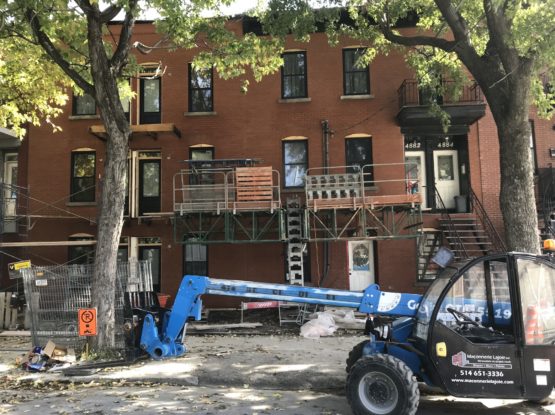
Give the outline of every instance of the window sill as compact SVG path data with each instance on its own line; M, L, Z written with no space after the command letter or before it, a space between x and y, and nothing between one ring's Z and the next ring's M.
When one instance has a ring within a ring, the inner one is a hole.
M95 206L98 204L95 202L66 202L66 204L65 205L69 207L84 206Z
M96 115L72 115L67 118L70 120L93 120L100 119L100 116L95 114Z
M213 111L211 112L186 112L185 111L184 116L188 117L205 116L213 116L217 115L217 112Z
M311 98L307 97L305 98L283 98L278 100L278 103L290 104L291 103L298 103L311 102Z
M340 96L340 100L368 100L373 99L376 97L372 94L363 94L359 95L344 95Z

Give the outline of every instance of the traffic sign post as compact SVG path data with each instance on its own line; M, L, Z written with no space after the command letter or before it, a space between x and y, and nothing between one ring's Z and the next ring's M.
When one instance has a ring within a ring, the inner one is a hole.
M78 322L79 336L97 336L97 312L96 308L85 308L78 310Z

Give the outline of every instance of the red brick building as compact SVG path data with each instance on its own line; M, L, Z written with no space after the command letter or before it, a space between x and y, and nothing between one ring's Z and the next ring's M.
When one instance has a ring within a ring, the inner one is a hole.
M478 88L469 83L458 101L440 96L442 106L452 115L452 124L447 135L426 109L426 93L418 90L412 74L397 51L376 58L367 69L354 65L362 44L345 39L332 48L323 33L313 35L309 43L288 42L282 70L258 83L251 80L248 94L241 93L241 80L222 80L212 71L195 71L190 65L196 51L156 49L145 55L133 50L144 71L129 82L137 96L127 103L133 132L130 142L128 196L120 252L121 258L153 259L156 289L173 295L184 273L207 274L212 277L274 282L293 282L356 290L376 281L386 290L421 291L433 276L429 261L433 248L454 240L446 221L468 231L484 233L483 239L468 241L467 255L480 255L494 248L484 212L500 232L498 143L494 123ZM2 244L2 287L10 286L6 265L20 257L38 265L90 262L95 242L97 209L105 159L104 132L93 101L86 97L73 97L57 122L63 131L54 133L49 125L31 127L19 150L17 184L22 188L12 195L18 212L4 211L18 226L4 226ZM538 170L551 165L550 149L555 146L552 123L530 115L535 132L531 144ZM150 22L137 24L133 39L152 46L160 39ZM15 146L3 151L4 183L12 184ZM246 29L248 21L236 20L237 30ZM4 189L5 206L9 198L10 187Z

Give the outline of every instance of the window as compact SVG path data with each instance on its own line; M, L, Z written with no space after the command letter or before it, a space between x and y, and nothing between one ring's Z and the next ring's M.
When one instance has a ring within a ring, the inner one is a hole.
M140 78L140 124L146 124L161 123L161 78L157 77L151 78Z
M361 172L364 166L368 166L364 168L364 181L365 185L372 185L373 181L372 152L371 136L359 138L349 138L345 141L346 155L346 165L350 166L347 170L351 173Z
M95 249L94 245L87 244L85 245L75 245L69 246L68 251L68 264L74 265L93 264L94 262L94 257ZM81 235L77 236L70 236L68 241L93 241L95 237L86 235Z
M72 115L80 116L81 115L96 115L96 104L94 99L90 94L77 95L73 94L73 100Z
M369 65L359 66L358 61L365 54L365 49L343 49L343 64L344 86L344 95L362 95L370 93L369 72Z
M285 178L284 188L292 188L303 187L305 182L305 178L308 166L308 140L292 140L290 141L283 141L284 174Z
M184 275L191 275L208 276L208 261L207 257L208 253L207 245L197 244L189 244L184 244Z
M118 247L117 256L117 262L128 262L129 258L129 237L121 237L120 239L120 243Z
M537 174L538 170L536 153L535 144L535 135L534 122L533 120L529 120L530 134L530 147L532 162L532 166L534 174Z
M209 112L213 111L213 72L212 68L208 69L193 68L192 64L189 64L188 68L189 78L189 112Z
M128 195L130 216L134 218L139 216L143 216L148 213L156 213L161 212L161 152L157 150L146 151L140 150L131 151L129 173L130 171L128 187L129 191Z
M191 161L191 170L196 171L194 170L210 169L212 165L211 163L204 163L201 161L209 161L214 159L214 147L190 147L190 153L189 158ZM199 173L189 175L189 180L191 185L214 184L214 174L207 172L197 172Z
M95 151L73 151L71 159L71 177L70 200L72 202L95 202Z
M146 260L150 261L151 265L153 288L155 292L160 292L161 286L161 239L158 237L147 237L138 239L139 260Z
M282 81L282 99L301 98L305 98L308 96L307 91L307 77L306 52L291 52L283 54Z

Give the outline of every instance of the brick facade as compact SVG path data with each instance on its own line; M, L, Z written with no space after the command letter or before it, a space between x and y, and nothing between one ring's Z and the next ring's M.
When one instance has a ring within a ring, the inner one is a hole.
M197 114L188 112L188 65L196 51L158 49L147 55L137 54L138 63L161 62L164 73L161 79L161 123L174 123L182 133L181 139L170 133L159 134L156 138L143 134L134 134L130 142L130 150L155 150L161 153L161 215L141 219L129 218L125 221L122 237L160 237L161 265L161 291L174 294L183 274L183 245L174 240L171 213L173 209L173 175L184 167L183 160L188 159L191 145L213 145L215 159L259 158L264 166L270 166L279 171L283 187L283 139L292 136L306 137L308 141L308 167L322 167L323 157L321 120L327 120L332 131L329 154L331 166L345 166L345 137L356 133L372 136L373 163L404 163L404 137L396 120L399 109L397 91L401 84L413 76L398 52L376 58L370 66L370 96L359 99L343 99L343 48L357 46L353 41L343 40L335 47L329 46L324 34L314 34L309 44L288 42L287 50L306 50L308 100L285 102L281 98L281 77L279 73L266 77L260 84L251 79L248 94L241 93L241 80L222 80L215 74L213 82L214 109L212 113ZM70 117L73 103L69 102L65 112L57 121L63 131L54 134L50 126L31 127L20 151L20 184L28 188L32 197L27 211L35 214L26 241L66 241L72 235L95 234L96 204L76 205L69 202L72 151L87 148L96 152L96 198L98 202L105 159L104 142L88 132L89 126L102 124L99 119ZM264 244L216 244L208 246L208 272L211 277L273 282L285 282L285 244L276 242ZM469 127L468 142L470 184L498 227L502 223L498 204L499 180L498 148L495 126L488 111L487 115ZM375 252L376 281L386 290L421 291L424 287L416 281L416 245L414 239L377 241ZM329 242L329 270L324 273L325 243L310 243L310 253L313 285L322 281L325 286L349 289L347 241ZM18 253L36 264L65 263L68 259L68 247L29 247ZM551 162L548 149L555 146L550 122L537 120L535 124L536 150L539 165L544 166ZM134 39L149 45L156 43L158 36L151 24L137 24ZM137 98L131 104L131 124L137 124L139 106ZM436 214L424 214L424 226L433 227L437 218ZM222 305L234 304L232 300L221 298L207 303ZM52 203L62 209L57 211L36 201ZM282 189L282 200L295 193ZM134 79L131 86L137 91L139 81ZM2 285L10 284L4 275Z

